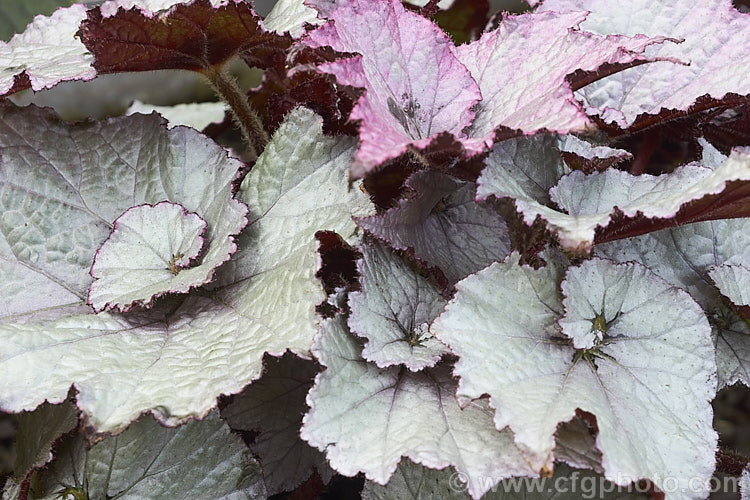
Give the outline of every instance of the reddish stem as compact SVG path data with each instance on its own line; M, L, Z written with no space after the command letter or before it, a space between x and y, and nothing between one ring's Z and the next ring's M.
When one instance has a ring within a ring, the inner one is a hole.
M630 169L630 173L633 175L639 175L643 174L654 151L660 140L660 132L657 130L646 135L634 161Z

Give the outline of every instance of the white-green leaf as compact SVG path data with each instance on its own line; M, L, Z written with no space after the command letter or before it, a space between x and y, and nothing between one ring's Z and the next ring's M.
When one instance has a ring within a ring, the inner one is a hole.
M744 265L721 265L708 271L709 275L715 283L721 293L732 301L735 305L742 306L750 305L750 269ZM749 261L746 265L750 265Z
M352 292L349 296L351 314L348 322L350 330L360 336L368 338L361 356L382 368L402 364L414 372L433 365L449 350L429 333L429 325L441 311L446 302L436 287L409 267L381 243L363 244L362 251L363 257L357 262L360 276L361 291Z
M306 32L305 28L305 24L310 24L314 26L322 24L324 20L318 19L316 10L304 4L304 0L278 0L275 4L273 8L263 21L263 25L265 29L281 34L287 32L294 38L299 38Z
M28 76L32 89L36 91L54 86L61 81L70 80L90 80L96 76L96 72L92 65L93 57L80 40L75 37L81 23L86 17L86 6L78 4L68 7L59 9L50 16L38 16L29 24L24 32L13 36L9 42L0 42L0 95L8 94L17 78L24 74Z
M307 400L311 410L303 419L302 438L319 449L325 450L330 466L348 477L363 471L367 478L381 484L387 483L403 456L432 468L444 468L452 465L461 473L473 498L478 498L504 477L533 474L516 447L509 432L494 430L489 406L483 401L472 402L462 410L455 398L456 385L451 377L449 367L442 366L413 373L403 367L380 369L360 358L361 347L347 330L342 318L327 319L312 351L327 369L318 375Z
M67 488L87 493L87 498L115 498L118 494L122 498L199 498L258 499L267 498L258 464L249 454L240 437L233 434L214 411L201 421L192 421L179 428L165 428L149 416L143 416L120 435L106 438L87 451L82 436L74 435L58 446L56 459L46 468L38 473L31 483L31 497L36 498L59 498L58 493Z
M460 357L454 372L461 379L457 395L464 400L490 394L497 428L511 427L519 444L537 470L552 466L555 430L558 424L572 419L577 408L595 414L599 431L597 445L603 454L602 464L607 478L620 484L646 477L661 487L665 477L675 477L681 490L687 489L692 478L708 481L713 471L717 437L712 428L712 411L709 402L716 392L716 371L709 325L700 306L685 292L665 282L644 267L632 263L619 265L599 259L584 262L581 266L569 268L563 285L565 313L561 314L562 303L557 287L557 272L551 264L537 271L520 265L516 253L504 262L495 264L457 284L458 292L430 329ZM694 490L683 497L667 492L667 498L703 498L703 491ZM587 349L576 349L565 335L575 337L580 345L594 345ZM588 322L590 332L582 332L583 322Z
M400 200L397 206L382 214L357 221L359 225L397 249L404 250L411 248L418 259L441 269L449 281L454 282L488 265L493 261L505 258L510 250L510 240L505 222L490 205L474 201L475 185L435 171L420 171L411 176L405 184L414 192L412 197Z
M214 269L236 250L235 237L245 224L246 206L233 198L232 185L242 164L228 157L225 151L207 138L188 128L167 129L156 115L126 117L105 122L69 125L57 119L52 112L33 107L21 109L9 104L2 108L0 123L0 240L0 276L10 285L3 288L0 309L0 320L18 321L46 310L52 317L60 317L52 309L86 301L92 278L89 273L97 250L112 231L115 219L131 207L167 201L178 204L206 221L205 250L201 264L190 271L194 285L209 281ZM156 240L169 235L169 224L154 227ZM137 247L130 247L129 254L116 256L127 261L134 257ZM150 296L136 297L147 303Z
M203 247L206 222L197 215L186 211L180 204L162 202L155 205L141 205L129 209L115 221L113 231L97 252L90 272L94 279L89 290L88 302L97 311L108 309L126 310L135 305L150 305L155 298L167 293L185 293L192 287L204 284L216 266L224 261L224 257L218 262L203 262L200 266L192 267Z
M531 169L536 175L530 179L518 181L528 168L528 160L517 165L509 161L503 150L490 154L486 161L486 167L478 181L478 198L483 199L490 195L513 198L525 221L530 225L538 216L545 220L549 228L556 232L563 248L577 252L588 252L593 244L596 229L606 227L611 221L616 209L630 217L638 215L648 218L673 218L682 206L705 196L722 192L729 181L750 180L750 151L736 149L722 166L715 169L690 164L680 167L671 173L654 176L646 174L635 176L623 171L612 169L587 175L580 171L575 171L562 177L549 191L549 197L559 208L551 208L545 203L547 196L542 192L553 176L548 167L545 171L544 183L534 182L541 174L538 167Z
M266 488L270 495L293 490L309 478L315 468L325 483L329 481L333 472L327 464L323 455L300 439L299 432L303 416L307 409L305 398L319 369L314 362L300 359L288 353L280 358L266 357L264 375L233 398L232 402L222 410L222 416L232 429L259 432L250 448L261 464Z
M355 186L349 186L347 168L355 149L355 141L347 138L330 138L323 136L321 119L309 110L299 109L290 114L242 184L239 195L250 208L250 222L238 240L239 252L219 270L213 291L190 295L182 301L168 301L147 312L132 311L125 315L109 313L65 316L51 322L7 322L0 327L0 407L13 413L38 406L42 401L60 402L74 383L78 391L77 402L89 423L101 432L120 430L144 411L152 411L165 423L173 425L208 412L215 405L218 394L236 393L261 374L263 353L280 354L287 350L307 356L318 324L315 308L326 296L315 274L319 267L315 232L322 229L334 230L352 243L356 241L358 231L351 217L368 215L372 210L368 197ZM179 160L174 179L166 167L155 161L167 146L151 151L144 146L158 142L159 135L141 126L142 139L134 143L118 128L110 131L104 123L92 138L104 138L120 135L127 146L111 167L126 180L136 169L118 161L141 159L140 169L160 167L162 176L137 188L160 193L160 182L179 189L182 202L189 189L219 189L220 182L185 174L184 166L199 162L209 176L217 175L217 167L205 157L227 156L217 145L164 155ZM75 277L88 275L82 265L106 236L106 229L90 240L90 247L77 250L81 263L60 268ZM55 233L75 234L75 229L54 219L39 221L53 233L42 241L56 242ZM114 143L96 143L83 127L77 139L101 151L111 150ZM40 174L43 180L60 177L53 169L17 170L17 176ZM52 253L56 260L44 261L46 274L68 276L58 270L59 253ZM168 133L179 137L203 137L191 129L179 128ZM83 209L62 205L55 217L87 212ZM32 283L16 300L37 301ZM22 208L36 214L38 204L12 205L15 217ZM210 205L211 213L229 218L225 205ZM122 119L131 125L155 118L133 116ZM61 173L77 165L60 162ZM98 209L106 208L109 198L100 203ZM29 194L23 190L18 195L22 201ZM106 165L96 165L100 173Z
M703 307L712 325L718 370L719 388L739 382L750 386L750 326L724 302L710 275L712 270L726 266L747 266L750 262L750 218L696 223L624 240L598 245L595 252L621 262L636 261L648 267L654 272L674 285L686 289Z
M125 113L128 115L136 113L148 114L155 111L165 118L169 123L170 128L181 125L187 126L195 129L201 131L209 125L222 122L225 116L227 108L223 102L213 102L197 103L179 104L171 106L158 106L150 104L146 104L136 100L130 106Z

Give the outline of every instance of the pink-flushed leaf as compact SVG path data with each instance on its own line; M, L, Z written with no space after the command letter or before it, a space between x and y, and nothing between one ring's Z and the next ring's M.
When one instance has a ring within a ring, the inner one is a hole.
M510 241L506 223L489 204L474 201L475 184L458 180L445 174L434 171L421 171L414 174L405 183L414 193L411 197L400 200L397 206L379 215L357 220L357 224L395 248L402 250L413 249L415 257L441 270L449 281L455 282L495 261L504 259L510 253Z
M86 17L86 7L78 4L67 8L59 9L50 16L37 16L24 32L16 35L8 42L0 42L0 96L30 87L36 91L51 87L62 81L69 80L90 80L96 76L96 71L92 66L93 58L81 41L74 37L80 24Z
M468 132L473 141L490 145L495 131L500 125L530 134L542 129L562 133L576 132L592 128L592 123L575 99L572 88L566 77L578 71L593 72L605 65L624 65L639 64L647 60L643 53L645 48L655 43L665 42L665 38L611 36L605 37L585 32L577 27L586 17L584 12L563 14L549 13L532 13L506 17L497 29L483 35L478 41L456 47L455 52L459 60L468 68L481 90L482 100L476 107L476 116Z
M351 113L351 120L362 120L360 131L361 145L351 169L353 177L362 177L378 165L405 152L409 145L426 146L437 134L447 131L463 138L462 130L471 123L474 113L471 108L481 97L478 87L466 68L455 58L451 39L427 18L406 10L398 0L308 0L308 4L316 8L321 16L332 21L309 34L304 43L313 47L329 46L340 52L361 54L355 57L320 65L319 70L335 75L339 83L364 88L365 92Z
M623 128L632 125L641 114L656 115L664 109L686 111L702 96L720 100L728 94L750 95L750 81L742 70L750 64L750 53L746 50L747 40L750 36L750 15L738 12L733 6L731 0L708 0L697 2L689 0L638 0L623 2L614 2L606 0L546 0L541 6L542 11L590 11L580 29L604 35L616 34L629 35L667 36L685 41L679 44L666 44L650 47L646 52L649 56L659 58L673 58L690 63L687 66L660 62L626 70L583 88L577 96L584 98L590 113L598 113L607 122L614 122Z

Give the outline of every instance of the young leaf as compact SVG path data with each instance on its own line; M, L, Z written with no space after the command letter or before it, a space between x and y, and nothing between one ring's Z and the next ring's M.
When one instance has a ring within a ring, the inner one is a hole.
M141 205L129 209L114 221L112 233L98 250L90 272L94 279L89 290L88 303L97 311L108 309L126 310L135 305L148 305L156 298L167 293L183 293L196 286L206 282L206 271L195 273L200 266L192 267L204 246L204 235L207 223L197 215L186 211L180 204L162 202L155 205ZM217 266L226 260L226 256L219 256L219 261L208 264L208 275Z
M697 477L705 487L714 469L717 436L712 427L712 411L709 403L716 391L716 371L709 325L701 308L686 292L672 286L642 266L633 263L619 265L597 258L568 269L562 288L566 298L562 303L557 288L559 271L550 263L539 271L519 265L517 253L502 263L496 263L459 283L456 295L430 329L460 357L454 372L461 378L457 394L463 401L490 394L497 428L511 427L517 442L537 471L551 466L554 458L554 433L558 424L574 417L577 408L595 414L599 431L596 444L602 452L602 464L607 478L622 485L645 477L663 489L665 476L675 478L682 496L667 491L667 498L702 498L705 492L694 486Z
M738 75L737 68L750 64L750 57L742 45L750 34L750 17L737 11L730 0L713 0L698 2L687 0L642 0L614 3L604 0L545 0L539 10L557 11L589 11L580 29L603 35L633 35L666 36L683 41L678 44L665 44L647 49L648 56L658 58L671 58L689 63L678 65L665 62L659 62L630 69L587 86L578 95L586 100L588 113L596 112L607 122L614 122L623 128L632 125L640 114L657 115L663 110L688 110L702 96L720 100L730 93L744 96L750 93L750 82Z
M750 152L743 149L736 149L721 167L713 169L691 164L680 167L671 173L658 176L644 175L637 176L621 171L612 169L587 175L578 170L564 176L549 190L550 198L562 211L546 206L547 196L543 189L550 183L550 169L529 165L533 160L523 157L517 166L506 152L508 147L500 143L486 159L487 166L478 180L477 199L486 199L489 195L514 198L517 209L522 213L527 224L532 224L537 217L544 219L549 227L556 232L563 248L576 252L588 252L592 247L597 229L605 228L612 222L615 214L634 219L670 219L676 217L681 209L696 201L705 202L720 196L734 181L750 181ZM544 176L544 185L524 178L530 169L535 177ZM624 225L623 220L617 220L618 225ZM536 156L546 154L540 151Z
M321 453L300 439L299 431L306 408L305 399L319 368L314 362L300 359L286 352L280 359L266 356L263 376L233 398L232 402L222 410L222 416L233 429L259 432L250 448L261 464L266 488L270 495L293 490L310 477L314 469L327 482L333 473Z
M267 498L257 462L248 455L245 445L221 420L215 411L201 421L192 421L179 428L165 428L149 416L143 416L120 435L100 440L88 451L81 435L72 435L58 447L56 459L45 469L39 472L32 482L31 492L34 498L52 498L63 491L70 495L75 491L88 496L78 498L115 498L119 495L128 498L224 498L233 494L245 498Z
M434 366L448 349L429 333L429 325L441 311L446 302L436 287L409 267L381 243L363 244L362 259L358 261L361 290L349 294L350 317L347 323L352 332L368 339L362 352L362 357L377 364L381 368L403 364L412 371Z
M430 265L439 267L449 281L455 282L495 261L504 259L510 251L510 241L506 223L489 204L474 202L475 184L459 180L436 171L421 171L412 175L405 183L413 192L412 197L400 200L397 206L379 215L357 220L357 224L399 250L413 249L416 257Z
M167 302L149 312L124 315L106 313L65 316L55 320L0 325L0 339L5 347L0 354L0 405L6 411L19 411L63 399L73 383L78 390L78 404L89 424L102 432L121 430L142 412L151 411L165 423L173 425L208 412L215 405L218 394L238 392L261 373L263 353L281 354L287 349L306 355L317 327L316 307L326 296L315 274L319 266L315 233L321 228L329 228L350 241L357 240L357 228L350 218L372 213L367 196L355 187L349 189L347 169L356 148L353 139L324 137L320 119L309 110L299 109L291 113L240 188L239 197L249 206L249 223L238 240L239 253L219 270L213 291L189 297L181 303ZM145 134L140 142L105 122L94 135L85 135L86 125L75 136L81 144L101 152L112 151L121 139L128 147L110 161L126 182L107 185L126 189L127 199L132 197L134 171L162 170L154 182L135 184L137 197L145 187L157 194L162 183L173 186L167 165L154 162L154 154L146 145L169 151L164 135L183 145L197 142L197 146L169 153L164 161L176 160L181 169L178 200L186 207L191 192L224 188L217 179L185 175L184 169L196 162L211 176L219 174L211 158L221 158L230 166L224 151L193 130L181 128L159 134L142 127L129 133ZM21 217L21 209L50 214L38 224L62 232L57 218L84 211L79 200L72 206L54 203L59 193L51 190L50 197L38 199L22 189L16 197L8 197L9 209L3 213ZM16 265L28 275L41 268L49 277L86 274L61 267L56 252L49 259L32 245L36 240L29 237L13 242L18 256L37 255L37 260L28 260L30 267ZM59 155L58 171L39 169L13 169L17 176L41 175L36 184L60 182L60 172L73 179L80 177L80 164ZM38 298L37 279L10 299L28 315L51 304ZM106 236L106 230L97 234L80 259L93 259L93 252ZM73 240L71 251L78 256L76 242L91 231L71 230L68 223L64 233ZM135 124L155 117L128 117L111 123ZM100 175L108 167L106 162L93 165L90 171ZM111 199L102 197L98 208L104 210ZM211 211L226 212L226 208L212 205ZM23 219L12 228L24 227ZM109 137L110 143L94 142ZM70 188L64 183L57 191Z
M470 124L474 114L471 108L481 97L478 87L466 69L453 54L453 46L448 36L429 20L416 13L407 11L399 0L347 0L338 2L316 0L309 3L331 22L311 32L303 42L312 47L330 46L338 52L359 53L359 56L317 66L319 70L334 75L340 84L366 88L364 93L353 110L350 119L362 121L360 128L361 145L351 169L353 177L361 177L385 161L403 154L411 143L423 148L439 133L447 131L461 137L463 128Z
M485 402L477 401L461 409L455 398L455 384L446 365L413 373L403 367L380 369L360 358L361 347L348 332L344 320L340 317L324 321L322 331L316 338L313 353L327 369L318 375L308 397L310 412L304 417L301 437L317 448L325 451L330 464L336 471L350 476L363 471L367 478L381 484L387 484L402 456L432 468L443 468L453 465L462 476L472 497L477 499L504 477L532 474L507 431L497 431L492 424L491 411Z
M456 57L468 68L481 89L482 101L476 106L476 117L468 130L469 136L476 141L491 145L496 127L503 126L530 134L542 129L562 133L581 131L592 127L591 122L574 98L567 76L577 71L594 71L604 65L621 64L630 65L646 61L643 51L648 45L665 41L663 38L649 38L641 35L633 37L601 37L575 28L586 18L585 13L533 13L505 17L497 29L482 36L478 41L455 48Z
M115 219L131 207L168 201L183 207L205 221L203 261L181 277L174 277L168 270L169 261L181 251L162 256L162 272L147 270L130 287L144 285L140 278L159 281L160 277L187 279L180 291L210 281L215 269L236 250L235 237L246 223L246 207L232 197L232 184L243 164L227 157L226 152L192 129L178 128L168 131L157 115L120 118L105 122L69 125L57 119L53 112L36 108L19 108L6 103L0 119L0 145L2 149L0 218L0 257L5 262L0 273L9 285L4 288L0 316L14 322L25 315L85 301L92 281L89 274L95 254L112 230ZM134 302L148 303L153 295L169 291L171 286L163 284L136 296L120 296L124 290L106 291L107 286L121 286L131 275L114 269L104 282L94 286L92 304L98 310L115 297L121 297L120 309ZM119 267L124 259L132 269L147 265L133 258L141 250L136 246L121 247L122 254L105 251L104 259L93 267L97 278L105 265ZM166 243L170 234L169 222L159 219L151 227L150 244Z
M703 222L665 230L635 238L597 245L596 253L622 262L637 261L648 267L654 272L674 285L686 289L704 308L713 329L720 388L740 382L750 387L750 326L725 304L710 275L711 271L729 266L743 266L750 262L750 219L732 219L721 221Z

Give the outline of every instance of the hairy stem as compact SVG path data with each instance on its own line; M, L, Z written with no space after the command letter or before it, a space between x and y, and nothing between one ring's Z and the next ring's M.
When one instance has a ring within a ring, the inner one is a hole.
M204 72L218 95L229 105L234 118L240 128L251 154L256 157L262 152L269 139L260 118L250 105L246 95L242 91L233 77L227 73L223 67L211 67Z

